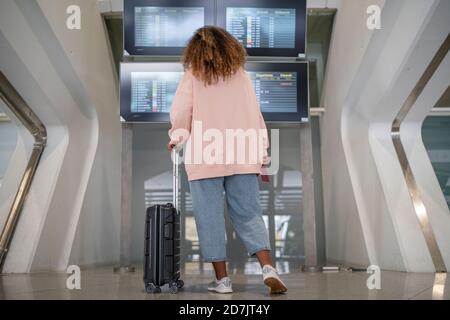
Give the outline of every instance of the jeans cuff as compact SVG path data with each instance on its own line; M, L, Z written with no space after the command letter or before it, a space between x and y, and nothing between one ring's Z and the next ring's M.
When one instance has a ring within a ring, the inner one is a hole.
M255 256L257 252L262 251L266 251L264 250L271 251L271 248L268 246L264 246L266 247L263 247L253 250L249 253L249 257L253 257Z
M227 260L226 256L225 258L205 258L202 260L206 263L219 262L226 262Z

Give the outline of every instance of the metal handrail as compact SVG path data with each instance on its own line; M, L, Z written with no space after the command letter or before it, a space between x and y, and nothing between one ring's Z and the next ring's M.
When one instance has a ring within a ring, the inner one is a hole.
M42 154L45 148L47 140L47 134L45 126L7 79L4 74L0 70L0 97L15 116L31 134L34 138L34 146L26 168L17 191L6 221L0 236L0 273L2 272L7 253L26 199Z
M430 221L428 213L407 156L401 138L401 125L413 107L427 85L443 61L450 49L450 33L449 33L422 75L398 112L391 126L391 136L398 159L406 182L413 206L428 248L432 261L437 272L447 272L446 266L432 227Z

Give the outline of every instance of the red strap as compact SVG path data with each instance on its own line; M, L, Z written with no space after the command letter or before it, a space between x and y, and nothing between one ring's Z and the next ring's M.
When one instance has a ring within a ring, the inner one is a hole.
M266 172L266 170L263 166L261 169L261 178L262 182L266 183L270 182L269 175L265 174Z

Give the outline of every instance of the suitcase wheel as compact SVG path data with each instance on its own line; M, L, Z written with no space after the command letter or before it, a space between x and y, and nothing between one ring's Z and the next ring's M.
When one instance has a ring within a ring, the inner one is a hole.
M146 293L161 293L161 288L158 286L156 286L152 283L148 283L147 285L146 283L145 289Z
M174 282L173 282L169 284L169 291L171 294L175 294L178 293L178 281Z
M180 279L178 280L177 281L177 285L178 289L179 289L183 288L184 284L184 281Z

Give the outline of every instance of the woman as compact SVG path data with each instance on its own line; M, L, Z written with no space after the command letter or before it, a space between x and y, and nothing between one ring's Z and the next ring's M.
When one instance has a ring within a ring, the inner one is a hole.
M233 227L243 241L250 256L256 256L261 264L264 283L271 289L271 293L284 293L287 289L272 264L268 235L262 217L262 211L259 204L259 191L258 176L261 172L262 165L268 161L267 151L268 145L267 131L250 78L244 69L246 54L245 50L233 36L221 28L208 26L196 31L186 48L182 61L185 68L185 74L181 80L174 98L170 116L172 126L169 132L170 141L168 145L169 151L186 143L184 160L189 182L202 255L205 262L212 262L217 279L208 286L208 290L219 293L232 293L232 285L226 269L226 250L223 197L224 193Z

